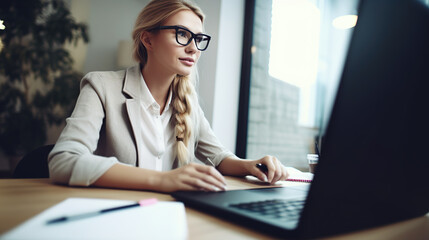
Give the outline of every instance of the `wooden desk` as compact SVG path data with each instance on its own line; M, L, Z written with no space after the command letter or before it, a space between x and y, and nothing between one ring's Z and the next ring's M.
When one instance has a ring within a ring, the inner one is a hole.
M108 189L96 188L82 188L62 186L52 184L48 179L0 179L0 235L24 222L26 220L38 214L44 210L70 197L104 198L109 199L136 200L155 197L162 201L172 201L174 200L170 195L153 192L141 191ZM190 239L269 239L269 237L261 233L190 208L186 208L187 219L189 235ZM328 239L429 239L429 215L427 216L414 219L391 225L344 235L332 237ZM267 186L247 181L242 178L227 177L228 187L229 190L263 187ZM304 183L286 182L287 185L306 184Z

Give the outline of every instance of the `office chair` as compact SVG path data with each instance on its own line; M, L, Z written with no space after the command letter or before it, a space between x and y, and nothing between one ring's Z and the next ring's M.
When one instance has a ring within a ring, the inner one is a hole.
M20 161L17 165L15 169L13 174L13 178L49 178L49 174L48 165L47 161L48 155L54 146L53 144L51 145L46 145L38 148L26 154Z

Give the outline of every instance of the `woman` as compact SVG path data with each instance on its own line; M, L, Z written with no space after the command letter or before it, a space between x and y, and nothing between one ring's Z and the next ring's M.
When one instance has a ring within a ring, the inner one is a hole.
M208 47L210 36L203 34L203 14L199 8L189 2L180 0L154 0L149 3L138 16L133 32L134 48L134 57L140 64L124 71L112 72L91 72L82 79L81 91L74 110L48 159L51 178L56 182L71 185L153 190L163 192L184 190L225 191L226 184L222 174L238 176L253 175L263 181L273 183L287 178L287 174L283 166L275 157L267 156L257 160L240 159L222 146L214 135L198 103L194 87L196 64L202 52ZM268 168L268 175L256 168L256 163L264 163ZM210 165L199 164L200 161Z

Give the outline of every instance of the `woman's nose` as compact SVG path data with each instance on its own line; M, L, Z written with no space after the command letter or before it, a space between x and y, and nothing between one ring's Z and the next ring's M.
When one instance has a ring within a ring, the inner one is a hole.
M193 38L191 42L191 43L187 45L185 50L186 50L187 53L195 53L195 52L199 51L196 46L195 40Z

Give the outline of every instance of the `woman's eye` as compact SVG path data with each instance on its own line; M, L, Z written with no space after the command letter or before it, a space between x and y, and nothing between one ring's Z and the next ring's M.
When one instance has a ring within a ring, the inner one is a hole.
M204 40L203 37L199 36L195 37L196 42L200 43L200 42Z
M178 30L177 34L179 37L183 37L186 38L187 36L188 35L186 31L182 31Z

